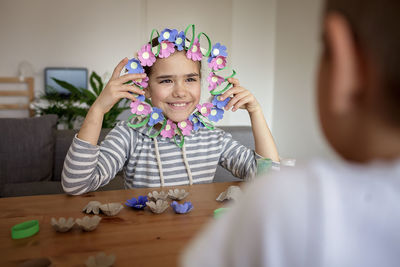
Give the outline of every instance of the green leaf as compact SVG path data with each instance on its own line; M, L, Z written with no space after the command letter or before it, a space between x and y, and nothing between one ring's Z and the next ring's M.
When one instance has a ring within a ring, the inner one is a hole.
M93 90L97 96L100 95L101 91L103 90L103 86L104 86L100 76L95 72L93 71L90 77L90 83Z

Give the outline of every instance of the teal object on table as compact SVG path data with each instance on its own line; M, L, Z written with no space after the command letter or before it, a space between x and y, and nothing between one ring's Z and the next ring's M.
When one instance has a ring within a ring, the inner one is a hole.
M228 210L230 209L228 208L219 208L215 210L214 211L214 218L217 219Z
M39 231L39 224L38 220L31 220L13 226L11 229L11 233L12 239L20 239L29 237L35 234Z
M260 175L265 173L271 168L272 164L272 160L267 158L260 158L262 159L257 159L257 175Z

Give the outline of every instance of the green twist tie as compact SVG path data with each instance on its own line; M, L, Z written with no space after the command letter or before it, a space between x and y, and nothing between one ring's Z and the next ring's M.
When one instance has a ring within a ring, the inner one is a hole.
M153 138L158 136L165 127L167 123L167 120L164 116L164 120L162 125L159 131L158 131L154 134L153 135L149 135L150 138ZM150 132L153 127L153 126L149 128L148 133L149 134Z
M189 47L186 48L186 40L185 41L184 39L185 48L186 50L190 50L191 49L194 42L195 36L195 26L194 24L190 24L189 27L188 25L184 32L185 36L185 39L186 39L187 33L190 27L192 28L192 37Z
M204 116L199 112L197 114L198 119L202 122L205 127L210 130L214 130L215 128L213 124Z
M218 95L222 94L229 89L232 84L228 82L228 83L222 90L216 91L216 89L215 89L209 92L213 95ZM233 74L229 76L224 79L226 82L229 78L233 78L236 74L235 70L232 70Z
M132 124L128 122L127 124L129 127L135 128L138 128L143 126L148 123L148 122L150 118L150 113L144 120L137 124ZM129 122L132 118L133 118L137 116L138 115L135 114L131 115L128 119Z
M158 31L155 29L153 29L150 36L150 42L149 42L151 46L152 49L153 39L153 35L155 31L157 33L157 37L159 37L160 36ZM157 51L155 55L156 58L159 54L161 46L160 42L157 46Z
M181 140L179 144L178 143L176 139L176 135L174 135L174 140L176 144L179 148L182 148L184 143L184 136L181 131L179 127L177 125L177 128L178 132L181 137Z
M201 52L201 48L200 51L203 55L203 56L208 57L209 57L209 56L211 52L211 41L207 34L204 33L204 32L200 32L202 33L199 33L197 37L200 43L200 39L201 35L203 35L207 38L208 42L208 52L207 50L206 54L204 54Z

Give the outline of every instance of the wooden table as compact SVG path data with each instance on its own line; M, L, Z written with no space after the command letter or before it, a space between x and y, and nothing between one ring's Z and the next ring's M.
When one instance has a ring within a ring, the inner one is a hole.
M175 214L171 206L162 214L153 214L147 207L144 211L139 211L126 207L117 215L113 217L102 216L102 220L97 229L92 232L84 232L74 227L70 232L59 233L54 230L50 223L51 218L67 217L80 218L84 216L82 209L89 201L96 200L102 203L115 202L125 203L127 199L144 195L153 190L161 190L147 188L139 189L93 192L81 196L51 195L6 198L0 199L0 266L17 266L26 260L47 257L56 266L83 266L88 258L102 251L108 254L116 255L115 266L176 266L181 252L185 246L206 223L213 218L213 211L224 205L214 199L229 186L239 183L213 183L188 186L173 187L186 189L191 194L184 200L193 202L194 209L189 214ZM32 237L16 240L11 239L11 226L31 219L38 219L41 231ZM169 187L165 187L163 191L168 191Z

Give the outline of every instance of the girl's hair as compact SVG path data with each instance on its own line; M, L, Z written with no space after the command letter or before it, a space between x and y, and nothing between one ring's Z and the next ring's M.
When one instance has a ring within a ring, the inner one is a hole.
M347 20L353 33L354 40L364 54L370 56L377 65L381 82L381 86L379 96L382 100L380 103L379 109L384 118L400 127L400 32L398 26L400 23L400 1L394 0L327 0L325 10L326 13L331 12L337 12L343 15Z
M148 77L150 77L153 64L152 66L149 67L150 66L144 66L143 68ZM159 45L158 38L153 38L152 41L151 46L154 47L158 46ZM199 72L200 72L199 74L201 78L201 61L198 61L199 67ZM182 50L181 52L186 52L186 50ZM179 52L181 51L176 51L173 53ZM186 39L186 40L190 42L190 40Z

